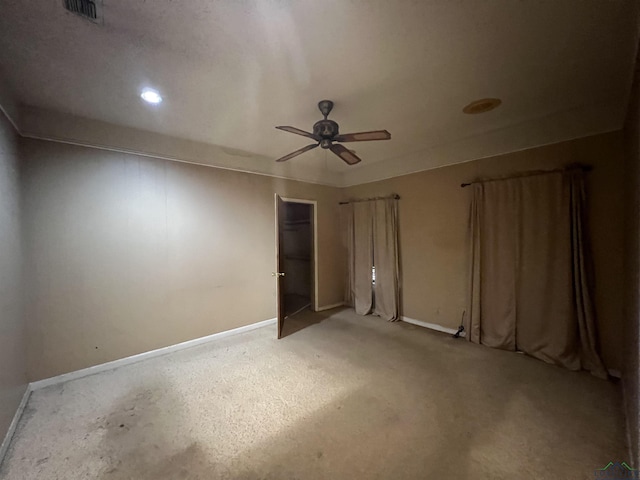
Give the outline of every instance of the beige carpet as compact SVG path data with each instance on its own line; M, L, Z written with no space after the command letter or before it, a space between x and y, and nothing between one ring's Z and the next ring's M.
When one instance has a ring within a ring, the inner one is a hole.
M388 323L374 317L358 317L347 309L319 314L303 313L312 324L281 340L275 340L275 327L264 328L167 356L34 392L0 473L2 479L109 479L113 480L216 479L589 479L610 461L626 460L619 387L586 374L569 372L522 355L493 350L407 324Z

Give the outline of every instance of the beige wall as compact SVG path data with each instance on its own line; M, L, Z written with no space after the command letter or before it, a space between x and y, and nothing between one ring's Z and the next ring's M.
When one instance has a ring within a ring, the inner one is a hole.
M26 233L29 256L29 371L31 379L43 378L247 324L275 316L275 286L270 274L274 269L274 195L318 200L319 240L319 306L342 301L344 256L338 232L337 199L399 193L404 312L407 317L456 328L466 303L468 256L467 242L469 191L458 184L480 176L497 176L525 170L553 168L574 162L591 163L595 168L589 177L593 241L596 273L596 302L604 359L609 368L620 368L622 361L618 342L622 327L623 173L622 133L616 132L476 161L340 190L311 184L49 142L23 139Z
M286 197L318 200L319 306L342 301L343 257L337 228L339 190L323 186L44 141L22 139L21 144L24 164L25 230L28 252L29 377L36 380L275 317L275 283L270 273L275 270L275 234L274 191Z
M478 177L495 177L517 172L558 167L575 162L589 163L595 167L589 176L591 226L596 278L596 303L603 355L606 365L610 368L619 369L622 363L619 344L623 329L622 309L623 233L623 160L622 133L616 132L533 149L347 188L343 193L345 197L365 197L398 193L401 197L399 205L403 287L403 314L411 318L452 328L459 326L466 301L468 274L468 220L471 189L460 188L460 184Z
M624 345L624 361L622 369L626 416L633 462L635 468L640 468L640 305L640 69L640 63L638 63L625 128L626 159L624 173L626 178L625 225L626 238L625 247L625 316Z
M16 133L1 111L0 114L0 443L2 442L26 388L27 381L26 370L26 341L22 297L22 245L20 215L21 206L19 187L19 171Z

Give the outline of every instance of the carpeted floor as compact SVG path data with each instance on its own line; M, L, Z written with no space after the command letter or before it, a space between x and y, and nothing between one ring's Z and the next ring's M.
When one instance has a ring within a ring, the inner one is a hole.
M302 313L310 325L279 341L275 339L275 327L267 327L156 359L37 391L32 396L0 473L5 480L47 479L154 480L183 479L394 479L589 479L610 461L627 459L619 387L586 374L570 372L521 355L489 349L405 323L388 323L374 317L359 317L349 310L335 310L321 314Z

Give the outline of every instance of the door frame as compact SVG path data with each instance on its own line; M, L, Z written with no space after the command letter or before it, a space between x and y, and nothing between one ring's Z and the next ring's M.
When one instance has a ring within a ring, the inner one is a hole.
M313 233L312 237L313 243L313 263L312 267L313 271L313 289L311 301L311 309L314 311L318 311L318 226L317 217L318 204L317 200L302 199L280 196L280 198L283 202L307 204L312 205L312 225ZM276 212L275 225L275 235L276 243L275 247L276 253L276 271L278 271L279 237L279 220L277 211L278 205L277 203L278 195L277 192L274 196L274 200Z

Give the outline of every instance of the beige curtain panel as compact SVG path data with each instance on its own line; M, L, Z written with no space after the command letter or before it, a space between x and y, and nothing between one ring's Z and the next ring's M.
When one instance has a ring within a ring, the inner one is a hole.
M353 203L353 232L354 242L352 250L353 252L353 286L352 295L354 299L354 307L357 314L366 315L372 312L373 308L373 287L372 283L373 251L373 226L372 221L373 209L370 202Z
M398 200L391 198L373 201L373 256L376 275L374 289L374 313L384 319L390 321L394 321L400 318L399 266L398 231Z
M562 172L550 172L516 178L474 183L471 211L471 278L467 337L470 341L496 348L524 352L536 358L574 370L585 369L600 377L606 377L606 372L598 353L596 325L591 292L589 250L585 220L586 203L583 173L580 169Z
M351 307L355 307L353 292L355 286L354 269L355 271L354 263L355 259L353 250L354 242L354 233L353 204L340 204L340 218L343 246L347 254L346 263L347 281L345 285L344 296L345 304Z
M342 226L348 256L348 284L345 294L345 301L360 315L374 314L391 321L400 319L400 299L398 245L398 210L397 199L390 198L367 201L359 201L341 206ZM376 278L374 287L372 271L375 264Z

